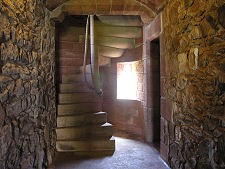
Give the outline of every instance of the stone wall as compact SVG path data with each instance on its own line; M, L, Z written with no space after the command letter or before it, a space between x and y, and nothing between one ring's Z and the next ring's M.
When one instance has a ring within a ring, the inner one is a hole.
M68 17L66 18L65 18L64 22L56 25L56 30L57 34L56 39L56 43L57 47L56 52L57 74L57 79L60 83L62 75L66 75L71 74L78 73L80 70L79 66L83 66L84 48L85 47L84 43L85 31L85 27L75 25L71 25L78 22L79 20L71 19L74 17ZM88 49L86 64L90 64L90 54Z
M11 168L19 168L27 169L36 168L47 168L47 165L51 162L54 155L56 138L55 130L56 124L55 87L55 81L54 77L55 71L55 50L54 27L50 23L50 13L45 8L40 0L33 0L25 1L15 0L9 1L1 0L0 5L0 67L0 169Z
M163 82L165 97L166 114L162 120L162 124L165 136L163 141L168 150L168 157L169 163L172 168L183 168L187 169L194 168L200 169L204 168L211 169L220 169L225 168L225 104L225 18L225 6L224 1L218 0L169 0L167 5L163 13L163 38L165 50L163 54L166 63L165 78Z

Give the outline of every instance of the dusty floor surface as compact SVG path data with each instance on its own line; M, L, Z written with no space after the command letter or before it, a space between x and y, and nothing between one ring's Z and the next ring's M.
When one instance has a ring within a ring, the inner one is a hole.
M112 156L99 158L86 159L74 160L74 157L68 156L61 156L59 154L52 166L49 167L49 169L169 169L169 167L165 165L159 154L156 150L155 148L151 147L148 145L138 141L117 137L115 138L116 142L116 148L115 152Z

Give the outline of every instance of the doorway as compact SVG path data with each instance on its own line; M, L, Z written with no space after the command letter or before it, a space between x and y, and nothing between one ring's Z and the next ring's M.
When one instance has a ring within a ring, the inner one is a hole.
M160 66L160 42L159 38L153 39L155 40L150 41L150 83L149 81L150 87L150 91L148 94L152 101L152 103L150 106L150 112L152 127L152 142L157 148L159 151L160 139L160 117L161 119L160 110Z

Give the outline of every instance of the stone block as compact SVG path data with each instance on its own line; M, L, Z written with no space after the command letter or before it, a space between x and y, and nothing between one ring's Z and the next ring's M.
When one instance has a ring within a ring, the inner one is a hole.
M3 126L5 119L5 112L1 104L0 105L0 127Z
M218 18L219 22L223 27L224 29L225 27L225 4L219 8L218 8L217 12L218 10Z
M179 68L179 72L182 73L188 72L189 68L188 67L188 62L187 53L182 53L177 56L178 60Z
M167 146L163 143L161 141L160 146L160 155L164 161L168 164L169 162L169 158L168 153L169 155L169 150L168 146Z
M161 98L161 116L165 118L166 120L171 121L172 115L172 105L171 101L167 100L168 99Z

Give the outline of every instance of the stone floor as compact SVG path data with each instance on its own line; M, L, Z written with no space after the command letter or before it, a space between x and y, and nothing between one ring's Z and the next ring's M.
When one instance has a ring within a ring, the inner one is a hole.
M90 159L85 159L75 160L68 156L61 156L59 154L52 166L49 167L49 169L169 169L169 167L164 163L156 149L148 145L141 142L123 138L117 137L115 138L116 142L116 148L115 152L112 156L100 158Z

